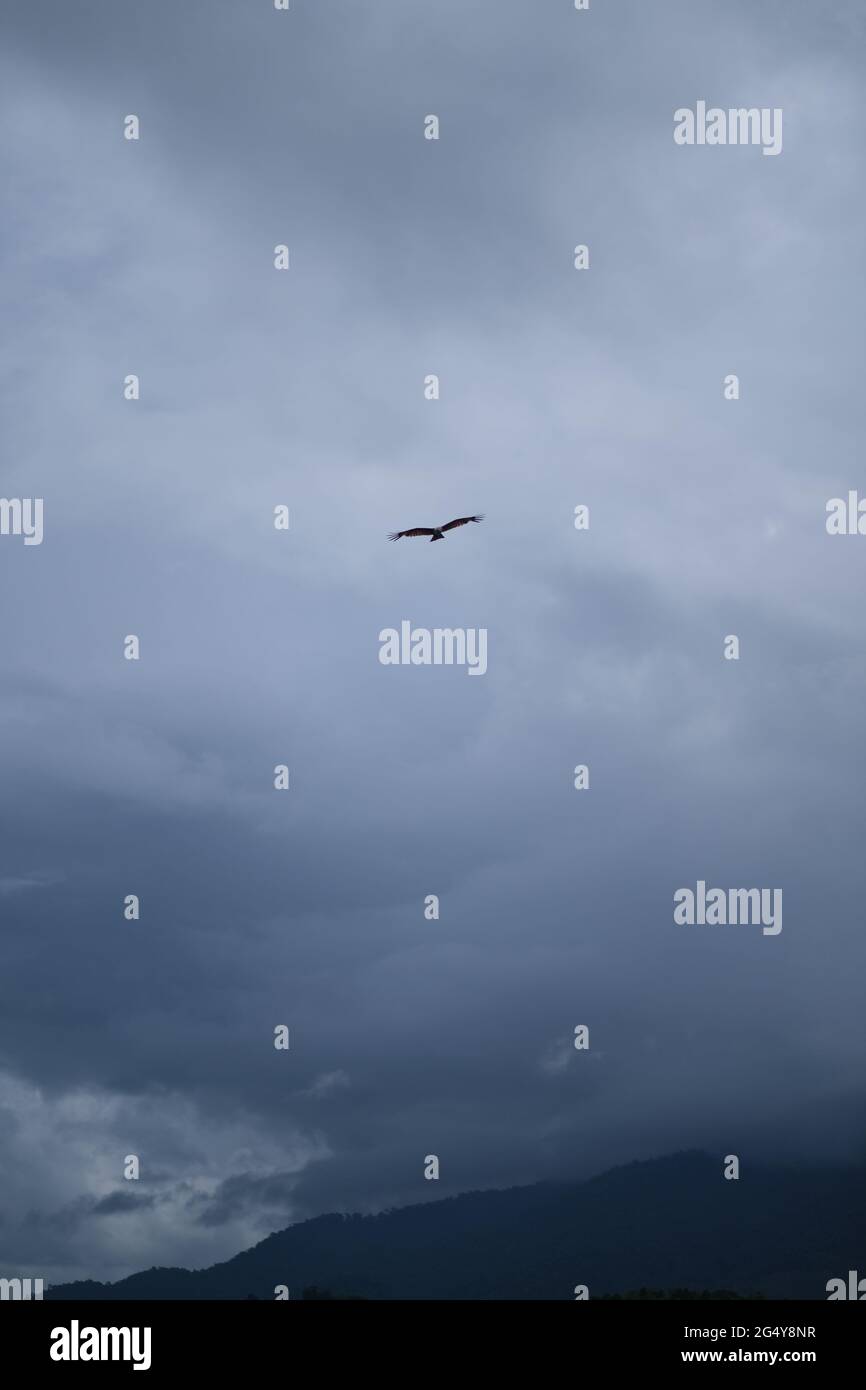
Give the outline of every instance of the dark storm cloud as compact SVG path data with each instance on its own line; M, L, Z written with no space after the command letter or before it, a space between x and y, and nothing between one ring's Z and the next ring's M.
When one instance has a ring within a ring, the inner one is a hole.
M204 1209L197 1214L197 1220L204 1226L221 1226L234 1218L248 1213L257 1214L261 1212L292 1212L292 1200L297 1181L293 1174L274 1173L261 1177L244 1173L233 1175L220 1184L211 1198L193 1204Z
M686 1145L848 1154L862 1143L854 1098L862 1093L862 555L824 532L824 503L862 480L859 76L864 31L857 7L683 3L561 7L403 3L397 4L245 5L13 5L3 59L4 173L16 210L1 238L10 284L0 380L8 449L4 494L46 497L45 542L27 550L0 539L5 635L0 1056L6 1250L36 1275L113 1277L149 1263L209 1264L295 1218L572 1173ZM785 152L676 148L672 111L699 98L785 108ZM701 878L719 886L783 886L784 932L673 928L672 892ZM377 634L401 622L489 629L489 672L380 666ZM478 510L488 519L437 544L384 541L387 531ZM126 1154L142 1158L141 1187L119 1190ZM272 246L291 244L289 276L271 270ZM140 372L142 401L123 402L121 380ZM138 145L120 139L128 111L143 119ZM443 399L425 403L420 382L440 372ZM571 269L576 242L591 245L590 273ZM141 635L141 663L120 658L128 632ZM278 762L291 766L291 793L270 789ZM720 393L729 370L744 383L736 406ZM575 1024L591 1025L589 1054L570 1046ZM572 767L590 764L591 791L573 791ZM277 502L292 507L287 535L269 523ZM420 134L428 111L443 121L438 145ZM720 656L728 632L743 641L738 665ZM125 894L141 896L141 922L123 921ZM443 1159L439 1185L421 1176L429 1152ZM572 529L578 502L591 506L591 530ZM291 1051L273 1050L277 1024L291 1027ZM428 893L443 901L438 923L423 920Z
M152 1195L139 1194L119 1191L111 1194L95 1203L92 1208L93 1215L100 1216L136 1212L152 1207L157 1199Z

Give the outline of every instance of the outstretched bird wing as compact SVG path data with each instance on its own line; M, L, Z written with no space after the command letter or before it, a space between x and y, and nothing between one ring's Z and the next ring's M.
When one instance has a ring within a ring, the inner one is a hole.
M429 536L434 534L434 528L414 528L395 533L390 533L388 537L390 541L395 541L403 537Z
M471 522L477 523L483 521L483 514L471 516L455 519L444 525L440 529L444 532Z

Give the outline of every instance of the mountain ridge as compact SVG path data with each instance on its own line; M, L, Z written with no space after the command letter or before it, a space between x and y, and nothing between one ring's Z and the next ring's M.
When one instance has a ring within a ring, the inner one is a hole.
M46 1289L46 1299L274 1299L276 1286L287 1286L293 1299L310 1287L371 1299L573 1299L575 1285L588 1285L590 1298L640 1289L718 1289L773 1298L826 1298L826 1281L866 1262L866 1169L860 1166L818 1168L744 1165L739 1180L724 1180L722 1159L695 1150L626 1164L579 1182L557 1181L503 1189L481 1189L369 1215L333 1211L293 1224L221 1263L199 1270L157 1266L112 1283L79 1281Z

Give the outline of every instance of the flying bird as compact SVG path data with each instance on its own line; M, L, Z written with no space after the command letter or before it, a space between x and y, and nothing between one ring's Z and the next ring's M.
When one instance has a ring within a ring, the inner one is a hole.
M432 542L444 538L444 533L454 528L462 526L470 522L478 523L483 520L483 514L472 516L462 517L436 528L418 527L395 533L389 533L388 540L395 541L404 537L429 536Z

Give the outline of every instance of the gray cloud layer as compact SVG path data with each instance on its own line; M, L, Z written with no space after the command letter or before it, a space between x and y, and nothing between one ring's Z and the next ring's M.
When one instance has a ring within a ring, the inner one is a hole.
M620 0L587 11L515 1L294 4L286 15L262 3L7 5L0 86L2 176L13 210L1 234L6 286L0 369L5 495L45 497L45 543L0 538L5 660L1 726L5 831L0 849L1 1244L10 1275L114 1277L151 1263L209 1264L297 1217L593 1170L688 1143L780 1157L862 1154L863 539L826 536L825 501L866 483L862 461L862 15L859 5ZM784 153L674 146L673 110L697 102L784 108ZM377 633L401 620L489 629L489 672L380 666ZM696 882L784 888L784 931L674 927L672 892ZM386 531L482 509L488 519L437 544L384 541ZM591 506L591 531L577 534L570 518L577 502ZM141 923L122 921L123 896L141 894ZM270 790L278 762L291 765L291 793ZM569 1046L575 1023L591 1025L590 1053ZM440 1184L422 1181L424 1154L442 1158ZM272 247L291 245L291 272L272 270ZM126 373L141 374L142 401L122 400ZM742 639L740 663L721 660L724 634ZM141 1156L141 1183L122 1182L126 1154ZM120 138L126 113L141 116L141 142ZM573 271L574 243L590 244L591 271ZM590 792L572 790L574 764L591 765ZM122 637L141 636L141 662L122 660ZM725 373L741 375L741 401L722 399ZM426 373L441 374L442 400L422 399ZM289 534L270 526L278 502L291 506ZM293 1048L274 1052L273 1026L286 1022ZM438 144L421 138L429 111L443 123ZM424 922L426 894L441 895L441 920Z

